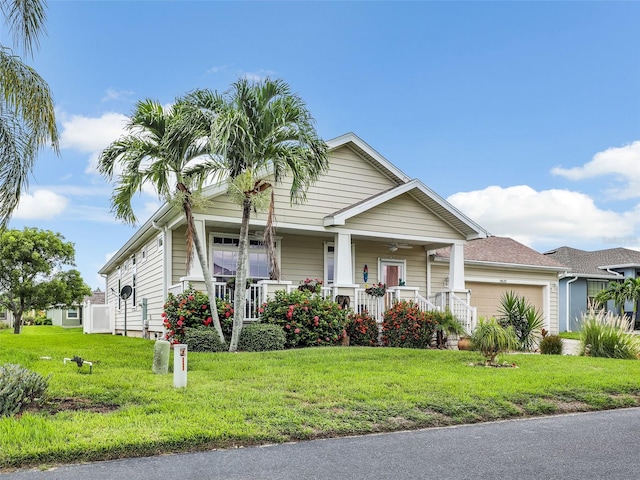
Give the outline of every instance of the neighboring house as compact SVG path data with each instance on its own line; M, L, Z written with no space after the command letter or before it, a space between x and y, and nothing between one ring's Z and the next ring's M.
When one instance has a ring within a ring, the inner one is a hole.
M550 258L510 238L494 236L470 241L464 246L465 272L465 286L469 291L469 304L477 310L477 317L498 317L500 309L500 300L504 293L511 291L526 298L528 302L540 311L544 319L545 328L552 332L558 332L558 274L567 270L565 266ZM434 283L441 282L445 286L448 282L448 268L450 248L445 248L434 251L431 274Z
M579 323L583 313L587 312L589 305L597 294L608 286L610 281L622 281L628 277L640 277L640 252L623 248L616 248L594 251L585 251L564 246L544 253L547 257L567 266L566 271L561 274L559 280L559 305L560 331L580 331ZM627 302L624 309L630 313L633 309L632 302Z
M0 310L0 323L4 323L8 325L9 327L13 327L13 315L11 311L5 310Z
M84 298L82 304L67 307L65 306L58 306L47 309L46 316L52 320L52 324L57 326L72 327L79 327L83 325L83 321L86 308L90 305L95 304L105 304L105 293L99 288L92 292L92 295Z
M470 329L477 321L465 277L465 249L471 240L487 238L488 233L419 180L410 178L354 134L347 134L329 141L329 170L308 191L306 204L291 206L289 196L290 182L275 187L277 228L277 253L281 271L281 282L269 280L267 257L260 238L266 222L266 214L258 213L251 220L251 239L249 276L258 283L250 287L247 306L247 319L257 318L256 309L276 289L293 289L306 278L321 278L324 282L324 294L334 299L337 295L349 296L351 308L366 309L379 319L384 308L395 299L414 298L423 308L448 307ZM125 326L131 333L140 334L147 319L150 333L163 331L161 314L168 292L181 292L190 284L203 291L204 284L199 262L194 258L189 276L185 272L185 218L180 210L165 204L136 232L100 270L107 283L107 296L114 333L124 332ZM209 263L219 296L229 294L224 282L235 275L241 209L226 196L226 185L206 187L204 193L213 200L209 208L195 212L196 230L205 243ZM508 264L469 265L477 282L489 277L521 280L525 275ZM379 300L365 294L365 285L378 282L387 284L387 295ZM448 247L448 258L441 262L431 253ZM550 285L547 291L549 311L553 310L555 292ZM132 294L125 300L118 294L129 287Z

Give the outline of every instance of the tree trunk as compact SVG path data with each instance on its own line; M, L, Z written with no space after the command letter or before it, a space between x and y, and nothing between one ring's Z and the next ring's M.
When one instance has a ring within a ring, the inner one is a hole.
M225 343L224 335L222 331L218 313L216 298L211 275L201 241L195 228L195 224L191 208L189 201L185 201L183 207L188 225L192 232L192 239L202 270L208 297L213 323L221 341L221 342Z
M240 232L238 250L238 257L236 271L236 286L234 300L234 315L232 335L229 350L231 352L236 352L239 338L245 317L246 291L246 285L248 261L248 246L249 226L251 210L251 199L245 198L243 204L242 222Z
M209 301L210 308L212 316L213 323L221 341L221 342L226 343L219 319L215 291L212 280L212 276L210 272L204 251L199 237L196 231L194 231L193 241L202 270Z
M16 313L17 312L12 312L14 317L14 334L19 334L21 333L22 321L22 315L20 312Z

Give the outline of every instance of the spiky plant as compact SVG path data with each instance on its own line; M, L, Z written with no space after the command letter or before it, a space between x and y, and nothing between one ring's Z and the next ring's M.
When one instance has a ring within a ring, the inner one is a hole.
M472 348L481 352L485 356L485 365L496 365L496 360L498 355L507 351L518 349L519 343L513 328L510 326L506 328L501 325L494 317L487 319L481 318L471 337Z

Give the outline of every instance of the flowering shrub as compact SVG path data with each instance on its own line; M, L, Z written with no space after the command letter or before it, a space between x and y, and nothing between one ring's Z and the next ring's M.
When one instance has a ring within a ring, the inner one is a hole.
M385 295L386 291L386 285L382 283L378 283L365 288L365 292L369 295L375 297L381 297Z
M377 322L366 311L361 313L351 313L348 315L345 329L347 334L349 337L349 344L359 346L377 346L379 332Z
M401 301L393 304L394 305L384 312L382 328L383 332L382 342L384 346L411 348L428 348L431 344L437 324L433 315L429 312L424 312L420 310L417 304L412 301Z
M164 326L166 330L166 339L174 343L180 343L184 341L185 329L202 326L214 328L208 297L205 293L190 288L183 293L175 295L170 292L164 306L164 310L162 314ZM220 322L224 334L227 338L231 333L233 322L233 306L230 302L217 298L216 300Z
M313 279L307 278L301 282L297 290L304 291L308 291L314 293L320 293L323 281L319 279Z
M297 290L292 292L276 291L274 299L265 303L260 310L262 322L274 324L281 326L286 336L285 348L291 348L324 345L334 345L342 339L346 321L346 312L336 303L325 299L308 291Z

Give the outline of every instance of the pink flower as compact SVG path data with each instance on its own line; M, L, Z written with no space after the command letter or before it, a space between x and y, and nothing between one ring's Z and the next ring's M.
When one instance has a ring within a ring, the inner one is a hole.
M298 334L299 332L300 334L300 329L298 328L297 327L294 331L294 333Z
M184 321L185 317L184 319L184 316L180 316L179 319L180 321Z
M225 317L228 318L230 317L231 313L232 312L228 311L225 313Z
M259 308L258 311L260 314L264 313L264 308Z
M181 318L180 320L178 320L177 324L178 326L182 326L184 322L183 322Z
M289 330L291 329L291 326L288 324L287 325L286 323L285 328Z

